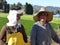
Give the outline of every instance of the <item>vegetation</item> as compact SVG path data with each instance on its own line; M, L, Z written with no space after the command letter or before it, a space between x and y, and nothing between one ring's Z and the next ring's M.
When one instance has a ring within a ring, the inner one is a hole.
M0 9L5 10L2 12L8 13L9 11L10 5L6 3L8 2L4 0L1 2L0 1L0 6L1 4Z
M26 3L25 8L25 13L28 14L33 14L33 6L30 4Z
M21 23L24 25L27 35L30 35L30 33L32 26L34 22L33 17L33 15L26 15L26 14L22 16L21 19ZM8 14L6 13L0 13L0 31L3 26L4 25L8 22L7 17ZM50 22L53 27L57 33L59 31L58 28L59 24L60 26L59 20L60 22L60 17L59 19L57 18L53 18L53 21Z

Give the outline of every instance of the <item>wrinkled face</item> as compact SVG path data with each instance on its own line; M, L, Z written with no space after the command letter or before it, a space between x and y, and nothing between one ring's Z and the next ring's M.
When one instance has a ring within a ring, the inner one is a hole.
M41 13L40 17L39 18L40 21L45 22L47 21L47 13Z

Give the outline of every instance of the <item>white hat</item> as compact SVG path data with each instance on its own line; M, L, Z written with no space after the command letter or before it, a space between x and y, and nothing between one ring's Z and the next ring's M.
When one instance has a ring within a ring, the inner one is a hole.
M18 11L14 10L10 10L9 13L9 15L7 17L9 21L7 24L7 26L14 26L18 23L19 25L19 21L16 20L16 18Z

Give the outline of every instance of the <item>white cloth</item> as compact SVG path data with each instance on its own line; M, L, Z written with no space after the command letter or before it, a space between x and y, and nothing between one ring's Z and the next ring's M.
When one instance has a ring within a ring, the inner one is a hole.
M7 24L7 26L15 26L17 24L21 26L20 21L18 21L16 20L17 14L18 12L15 10L11 10L10 9L9 14L7 17L9 21Z

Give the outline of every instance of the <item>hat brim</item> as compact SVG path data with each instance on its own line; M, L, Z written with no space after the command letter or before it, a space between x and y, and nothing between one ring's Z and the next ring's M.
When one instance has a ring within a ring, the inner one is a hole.
M24 10L22 9L17 11L18 13L16 14L21 14L19 15L23 16Z
M53 18L53 13L48 11L41 11L43 12L47 12L48 13L47 18L47 22L51 21ZM33 18L35 21L39 21L39 17L37 16L42 12L37 12L39 13L34 14Z

